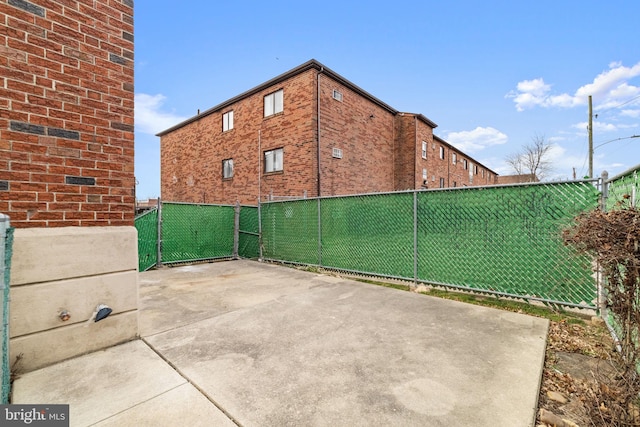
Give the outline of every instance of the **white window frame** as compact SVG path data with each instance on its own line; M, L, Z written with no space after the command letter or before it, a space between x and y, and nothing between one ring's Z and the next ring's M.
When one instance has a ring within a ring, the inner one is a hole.
M270 173L283 171L283 162L284 158L283 154L283 148L278 148L276 149L264 151L264 173Z
M426 141L422 141L422 148L421 146L422 152L422 157L423 159L427 159L427 143Z
M428 180L428 175L427 170L428 169L424 168L422 170L422 176L423 180Z
M232 158L228 159L224 159L222 163L223 163L223 168L222 166L223 172L223 179L229 179L233 178L234 171L234 167L233 160Z
M264 97L264 117L267 117L283 112L283 89L279 90L269 94Z
M466 171L468 168L468 161L467 159L463 159L463 167Z
M333 99L334 99L341 102L343 101L343 94L339 91L336 89L334 89L332 93L332 95Z
M454 151L454 153L452 153L452 164L455 165L457 164L457 155Z
M233 109L223 114L222 118L223 124L223 132L225 132L233 129L234 115Z
M439 188L445 188L445 179L441 177L439 180L439 186L440 184Z
M445 156L445 150L444 146L440 145L439 151L440 155L440 159L443 160L444 160Z

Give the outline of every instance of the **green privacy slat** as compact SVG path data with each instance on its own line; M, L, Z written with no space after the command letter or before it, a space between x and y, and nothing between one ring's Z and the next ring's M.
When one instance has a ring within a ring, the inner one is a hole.
M138 245L139 271L145 271L157 264L157 233L158 229L157 225L158 217L158 212L156 208L143 214L135 218L135 226L138 232Z
M255 258L259 257L259 230L258 211L257 207L247 206L241 206L239 220L239 246L238 253L241 258Z
M315 199L300 201L269 203L262 206L264 258L386 276L406 278L464 288L592 307L596 305L596 291L589 259L578 256L562 242L561 234L577 214L597 207L599 191L587 181L515 186L452 189L417 193L417 221L414 225L414 192ZM417 250L414 258L414 234ZM414 278L414 262L417 274Z
M413 271L413 193L396 193L398 194L370 195L325 199L321 200L322 238L322 265L328 267L401 277L413 277Z
M180 204L176 203L162 203L162 262L167 263L219 258L224 257L229 257L233 255L234 234L234 206Z
M596 292L588 258L578 256L562 243L561 232L579 212L596 208L598 199L598 191L590 183L556 183L547 185L496 187L424 193L418 194L418 280L519 296L591 306L595 305Z
M268 259L275 259L283 261L317 265L319 260L318 241L318 203L316 199L306 199L281 203L271 203L263 204L261 208L263 256Z
M610 182L608 189L608 196L606 206L606 210L618 209L624 206L629 207L632 202L635 202L635 206L638 206L637 198L640 197L640 168L637 168L620 177L615 180Z

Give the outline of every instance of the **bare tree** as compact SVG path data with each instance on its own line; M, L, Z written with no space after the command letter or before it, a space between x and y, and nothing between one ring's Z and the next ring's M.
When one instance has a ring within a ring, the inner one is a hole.
M532 181L541 180L551 172L553 168L552 163L549 159L549 155L553 145L547 141L543 135L536 134L532 139L531 143L524 145L520 151L516 153L508 155L505 159L506 163L510 166L517 175L530 175Z

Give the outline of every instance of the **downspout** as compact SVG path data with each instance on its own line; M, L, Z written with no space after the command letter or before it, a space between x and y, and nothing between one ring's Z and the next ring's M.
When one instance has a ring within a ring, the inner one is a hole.
M451 187L450 186L450 162L451 152L451 148L448 149L448 153L445 157L445 161L447 162L447 188Z
M320 169L321 151L320 146L321 142L320 131L321 133L320 118L321 120L320 105L320 96L321 92L320 85L320 74L324 73L324 68L325 67L321 66L320 70L317 74L317 154L317 197L321 197L321 167Z
M317 252L318 258L318 266L322 266L322 232L321 209L321 175L320 162L321 154L320 145L321 141L320 132L321 131L320 122L321 117L320 110L320 97L321 93L320 84L320 74L324 72L324 67L322 65L317 75L317 200L317 221L318 237L317 235L318 245Z
M417 129L417 117L418 116L414 115L414 171L413 176L414 184L413 184L415 189L416 185L416 179L415 179L417 172L417 168L418 158L416 155L416 149L418 140Z

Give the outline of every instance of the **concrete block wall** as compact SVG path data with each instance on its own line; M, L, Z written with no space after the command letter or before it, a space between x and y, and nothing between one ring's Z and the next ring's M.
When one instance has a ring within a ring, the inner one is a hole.
M66 359L133 339L138 335L137 234L134 227L74 227L70 228L23 228L15 230L14 238L11 277L10 336L11 364L20 356L18 370L29 371ZM99 304L108 305L113 311L107 318L98 322L90 320ZM66 311L70 318L63 318L59 315Z

